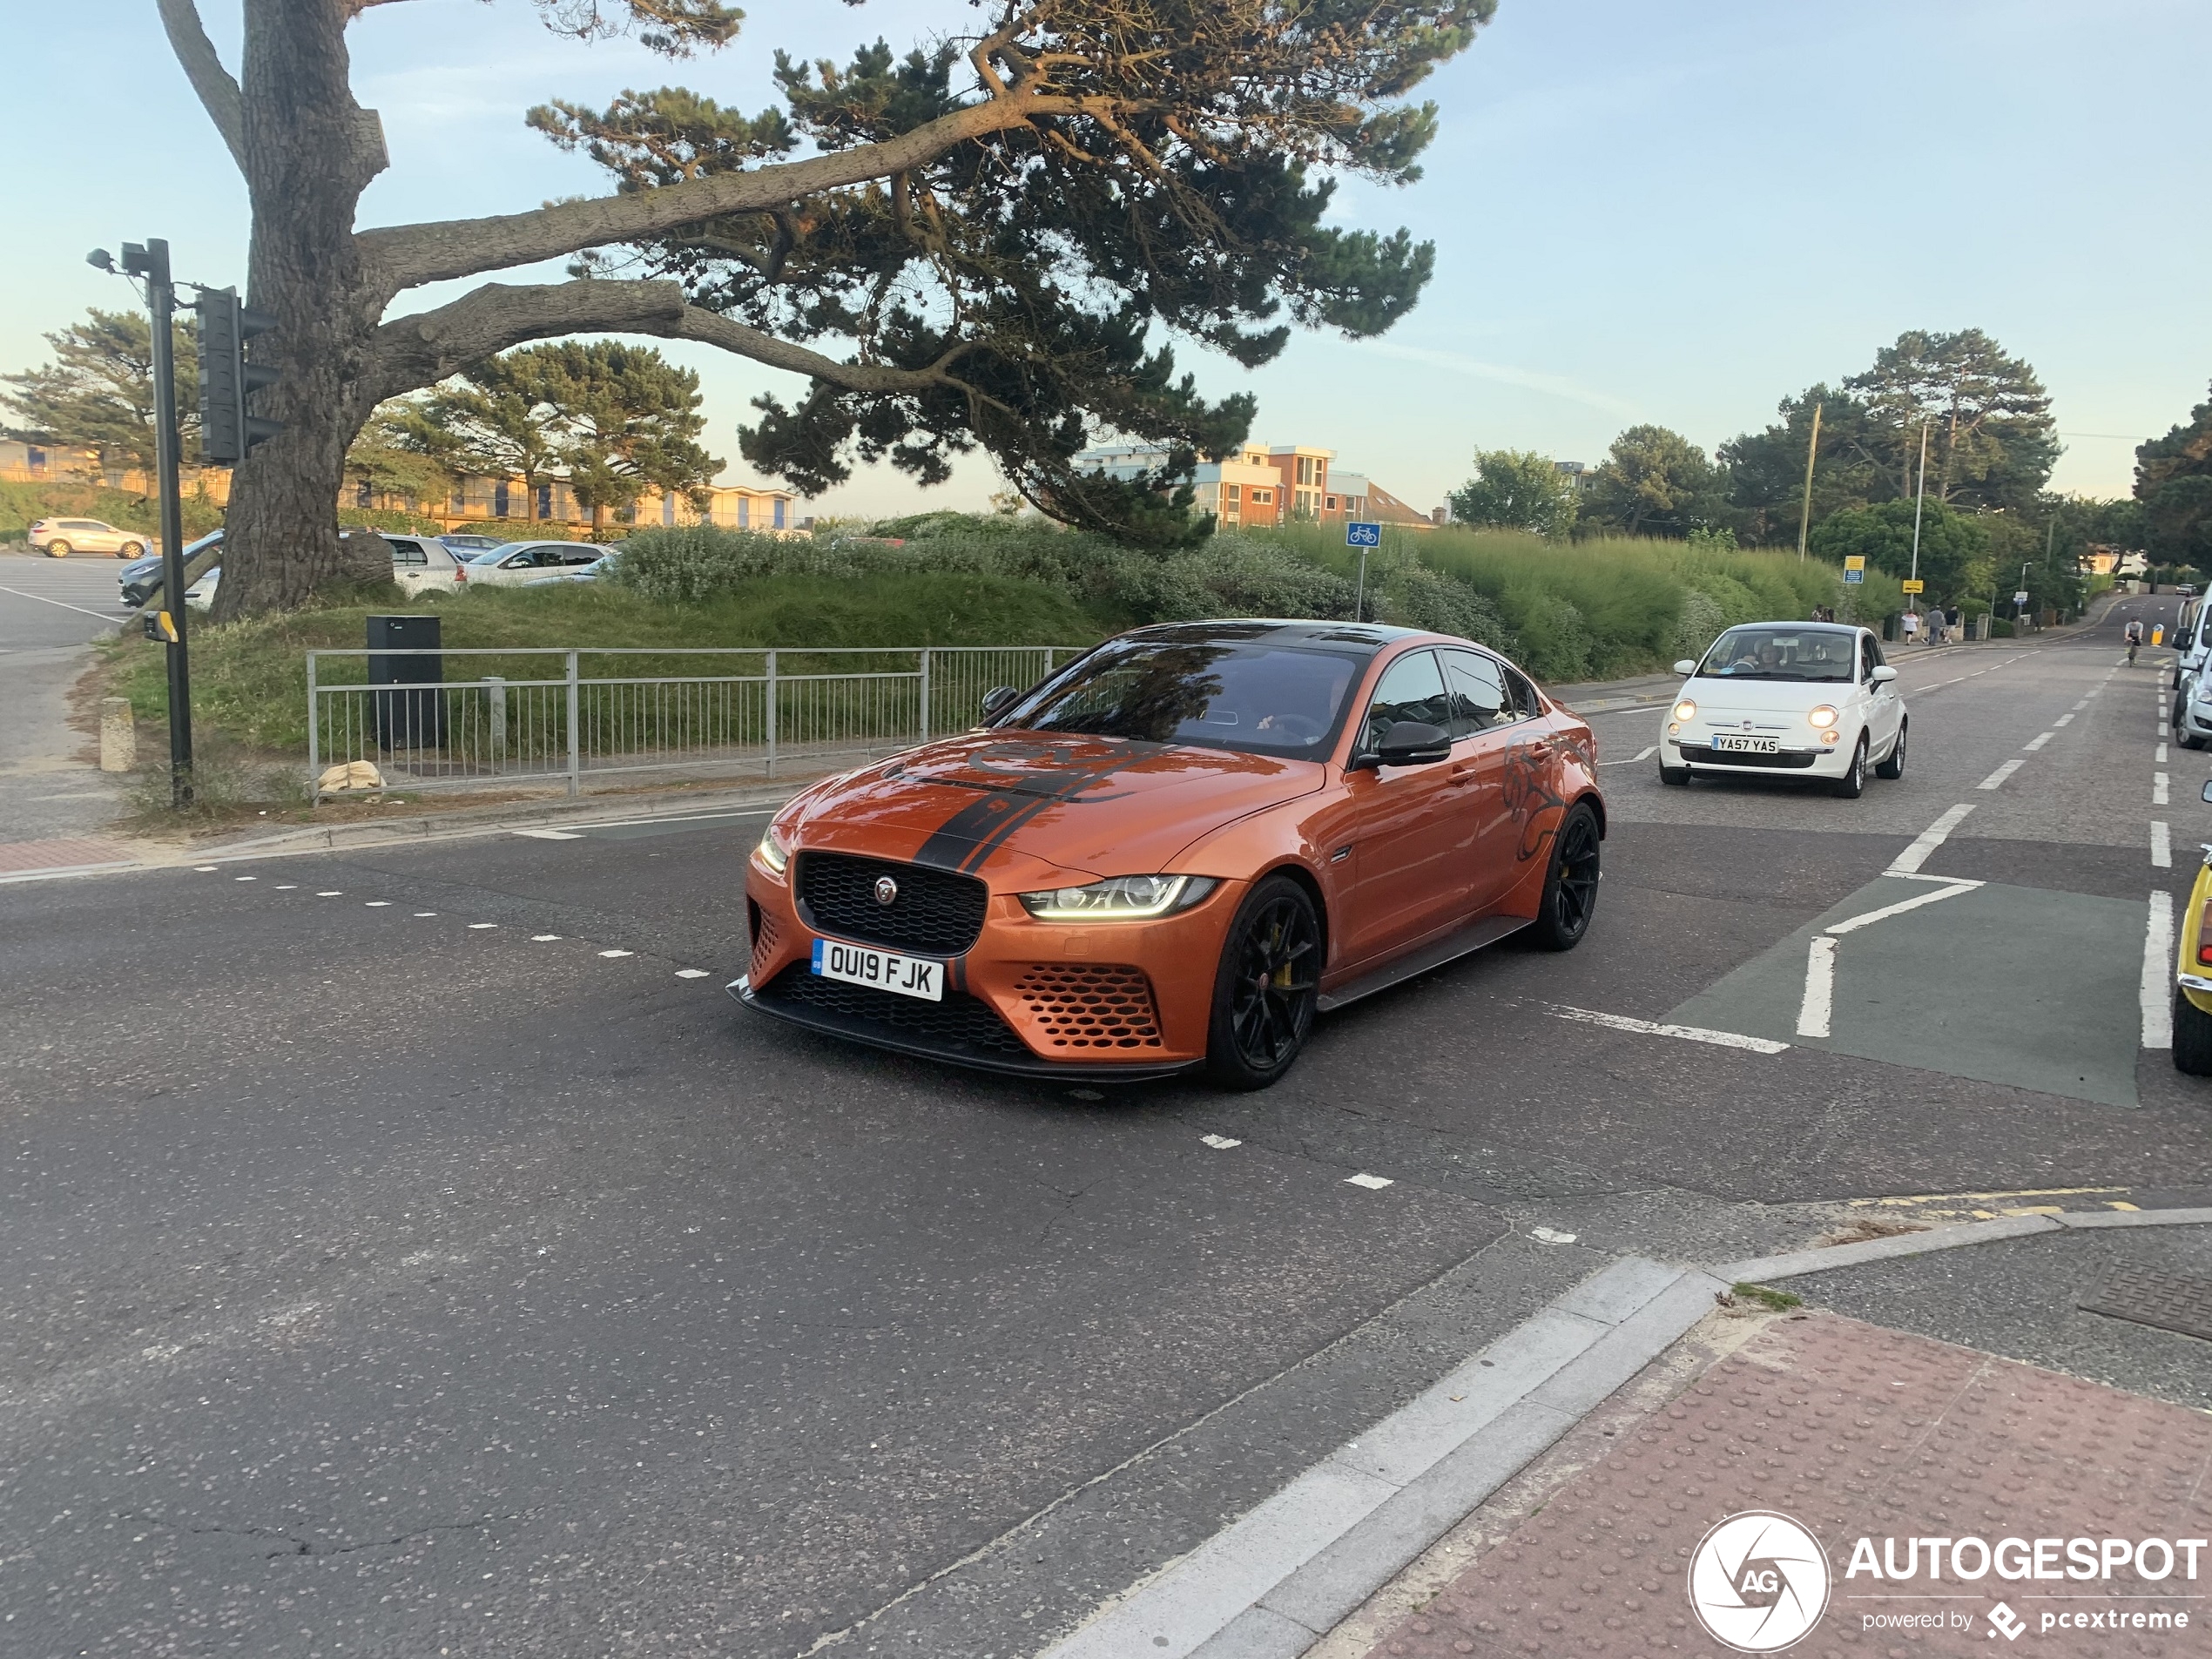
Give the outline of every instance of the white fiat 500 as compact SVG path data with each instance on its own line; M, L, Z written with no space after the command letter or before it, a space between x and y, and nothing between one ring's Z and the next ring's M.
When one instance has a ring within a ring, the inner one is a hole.
M1904 775L1910 723L1896 682L1897 670L1885 663L1879 640L1870 630L1831 624L1761 623L1733 626L1716 639L1700 661L1678 661L1675 671L1689 677L1663 722L1659 750L1662 782L1685 786L1693 776L1755 772L1771 776L1818 779L1844 799L1860 795L1869 767L1885 779Z

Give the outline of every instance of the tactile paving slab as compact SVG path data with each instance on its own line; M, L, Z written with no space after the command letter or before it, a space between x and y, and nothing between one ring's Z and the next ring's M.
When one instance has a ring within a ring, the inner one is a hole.
M2199 1579L2145 1581L2122 1565L2108 1585L2057 1580L1886 1582L1845 1575L1857 1539L1930 1538L2212 1537L2212 1416L1949 1345L1817 1312L1779 1320L1631 1433L1372 1649L1393 1659L1452 1656L1729 1655L1698 1623L1687 1588L1692 1552L1716 1522L1747 1511L1777 1511L1811 1529L1831 1563L1826 1612L1788 1651L1816 1659L1995 1654L2024 1642L2040 1655L2212 1656L2212 1548L2199 1553ZM2187 1629L2041 1629L2043 1618L2114 1610L2188 1611ZM1894 1629L1898 1611L1944 1612L1949 1629ZM2002 1641L1991 1616L2001 1600L2021 1623ZM1876 1599L1906 1588L1916 1600Z
M2212 1279L2132 1265L2121 1268L2101 1291L2076 1302L2079 1308L2107 1316L2212 1341Z

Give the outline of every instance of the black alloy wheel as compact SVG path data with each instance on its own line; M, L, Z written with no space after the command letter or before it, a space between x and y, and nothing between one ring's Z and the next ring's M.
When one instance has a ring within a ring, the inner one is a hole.
M1250 1090L1271 1086L1289 1070L1302 1049L1313 1022L1322 963L1321 929L1313 902L1303 887L1287 877L1275 876L1261 882L1246 899L1229 929L1217 979L1209 1044L1208 1068L1217 1082L1233 1089Z
M1585 803L1571 807L1555 838L1538 916L1526 935L1529 942L1544 950L1560 951L1574 948L1587 933L1594 917L1600 887L1602 840L1595 812Z

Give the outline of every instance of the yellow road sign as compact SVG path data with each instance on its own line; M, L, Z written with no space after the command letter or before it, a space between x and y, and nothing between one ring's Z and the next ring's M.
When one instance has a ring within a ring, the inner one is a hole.
M1918 579L1906 579L1900 583L1902 590L1907 594L1919 594L1924 590L1924 583Z
M1848 570L1864 570L1866 566L1865 556L1846 556L1844 561L1844 568Z

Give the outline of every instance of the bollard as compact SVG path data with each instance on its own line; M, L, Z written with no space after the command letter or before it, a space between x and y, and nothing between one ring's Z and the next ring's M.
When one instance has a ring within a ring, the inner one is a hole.
M106 772L126 772L135 766L135 732L131 706L127 698L111 697L101 699L99 769Z

